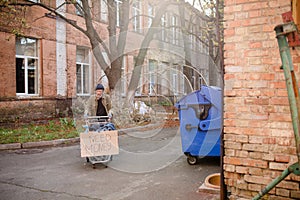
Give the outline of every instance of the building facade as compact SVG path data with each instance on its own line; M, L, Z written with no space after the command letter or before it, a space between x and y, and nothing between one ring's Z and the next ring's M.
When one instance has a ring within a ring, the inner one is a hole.
M94 88L97 83L102 83L107 86L107 80L103 71L95 59L88 39L85 35L57 16L45 9L37 5L28 7L19 14L24 14L26 21L26 26L22 27L22 37L11 33L11 24L1 23L0 39L1 43L0 54L3 61L0 65L1 72L0 97L1 125L15 125L19 123L45 120L62 116L68 116L72 114L72 99L79 97L87 97L94 93ZM187 86L193 90L199 88L199 84L206 84L209 79L209 65L208 46L198 40L196 36L204 35L205 22L198 17L192 19L188 15L186 21L192 34L187 37L192 56L190 61L194 79L192 80L186 78L183 72L185 65L185 52L183 46L182 32L179 28L180 22L178 8L169 8L162 17L159 30L149 48L142 70L139 86L136 90L136 97L162 96L178 98L186 93ZM125 96L137 54L142 40L153 19L144 15L154 16L156 11L155 1L143 1L135 0L130 6L130 12L131 18L122 68L122 77L119 82L121 95ZM101 39L106 42L109 40L107 25L109 18L106 0L90 1L93 15L93 22ZM30 1L44 4L56 9L63 16L71 20L79 26L84 27L84 21L80 8L76 8L71 4L65 4L63 0L49 1ZM115 0L116 14L116 26L120 26L120 6L123 1ZM198 12L191 7L187 8L194 13ZM106 52L102 52L104 57L107 57Z

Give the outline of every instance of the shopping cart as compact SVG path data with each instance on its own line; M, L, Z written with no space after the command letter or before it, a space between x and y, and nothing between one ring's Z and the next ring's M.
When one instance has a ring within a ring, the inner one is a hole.
M109 117L107 116L93 116L89 117L85 117L85 124L83 127L85 128L85 132L83 133L88 133L92 132L101 133L105 131L110 131L115 130L115 128L114 124L109 121ZM91 163L93 166L93 168L95 168L95 164L100 163L104 164L107 168L107 163L111 161L112 159L112 155L102 155L100 156L90 156L86 157L86 159L87 163Z

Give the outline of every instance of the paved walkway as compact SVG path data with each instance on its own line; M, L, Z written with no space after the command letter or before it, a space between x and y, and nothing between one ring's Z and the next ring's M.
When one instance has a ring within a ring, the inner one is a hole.
M100 164L94 170L90 164L85 162L85 159L80 157L80 149L77 138L70 145L64 146L60 146L64 143L54 142L59 147L50 147L7 150L0 151L0 186L1 200L42 199L57 199L70 200L76 199L80 200L89 199L116 200L154 200L161 199L172 200L176 199L193 200L210 200L219 199L219 194L211 194L204 192L196 192L207 176L220 171L219 159L202 159L198 165L191 166L187 164L185 156L182 155L170 163L166 163L163 167L146 172L136 173L123 170L126 169L134 169L137 165L146 166L152 166L148 163L159 163L161 159L145 161L139 164L137 160L127 158L125 160L122 153L114 157L108 168ZM120 147L124 150L138 153L153 152L154 144L159 148L165 145L178 136L175 128L162 131L150 138L136 138L125 134L120 137ZM117 168L121 166L129 167L127 168ZM180 146L178 148L180 152Z

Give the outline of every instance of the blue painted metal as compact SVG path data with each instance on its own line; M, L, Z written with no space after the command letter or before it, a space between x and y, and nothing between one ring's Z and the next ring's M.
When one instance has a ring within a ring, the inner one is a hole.
M221 89L217 87L203 85L200 90L195 91L187 95L180 99L176 105L179 111L180 129L182 146L182 150L186 155L203 157L206 156L220 156L221 115L222 110L221 99Z

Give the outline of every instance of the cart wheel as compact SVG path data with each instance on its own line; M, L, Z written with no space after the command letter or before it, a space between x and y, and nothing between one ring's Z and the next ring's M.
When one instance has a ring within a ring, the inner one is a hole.
M195 165L196 164L198 160L197 157L189 155L187 158L187 161L189 165Z
M96 167L94 163L93 165L93 169L97 168Z

